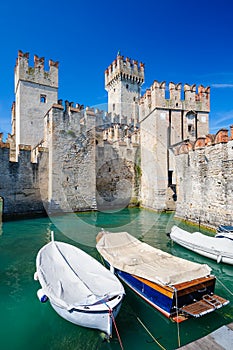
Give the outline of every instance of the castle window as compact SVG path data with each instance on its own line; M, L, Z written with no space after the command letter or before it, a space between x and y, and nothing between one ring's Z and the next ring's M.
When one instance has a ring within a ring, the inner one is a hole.
M42 103L46 103L46 95L40 95L40 102Z
M115 104L113 104L113 111L115 111Z
M130 88L129 87L128 83L127 85L126 83L126 89Z

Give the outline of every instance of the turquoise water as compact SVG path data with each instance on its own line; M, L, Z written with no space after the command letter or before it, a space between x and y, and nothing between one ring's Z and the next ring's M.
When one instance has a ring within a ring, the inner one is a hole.
M118 340L115 330L110 343L103 342L99 331L76 326L59 317L51 307L49 303L41 304L35 295L40 285L32 279L35 271L35 260L38 250L50 240L50 230L54 231L56 239L76 245L94 257L101 260L95 248L95 237L101 227L114 231L120 231L125 230L151 245L178 256L197 262L209 264L218 278L215 292L231 301L229 305L213 313L198 319L191 319L179 325L179 338L177 325L166 318L147 304L126 287L126 295L120 312L116 320L119 333L125 350L137 349L142 350L161 348L153 340L140 322L141 321L151 333L156 340L166 349L173 349L178 348L179 340L182 345L201 337L220 327L233 321L233 297L224 285L233 293L233 267L223 264L218 264L213 261L190 252L170 242L166 234L174 223L180 225L190 231L197 230L192 226L188 226L180 223L174 219L172 214L158 214L146 210L134 209L126 209L121 211L109 213L86 213L61 217L15 221L3 223L0 236L0 313L1 317L0 330L0 350L52 349L69 350L110 350L121 349Z

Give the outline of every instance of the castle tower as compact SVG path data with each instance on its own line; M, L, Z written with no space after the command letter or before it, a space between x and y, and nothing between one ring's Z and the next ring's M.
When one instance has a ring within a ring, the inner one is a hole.
M141 163L142 172L141 181L141 202L143 206L159 210L175 209L176 193L176 164L174 156L173 146L188 139L193 143L198 137L209 134L210 89L211 88L200 85L197 90L195 83L194 85L169 83L167 90L169 94L166 97L166 83L155 81L152 85L141 98L139 103L140 111Z
M18 144L25 144L30 145L33 147L40 143L43 138L44 123L43 118L46 113L53 104L57 103L58 91L58 62L49 61L49 71L44 71L44 58L39 58L35 54L34 59L34 67L30 67L28 62L29 58L29 54L18 50L18 57L16 61L15 72L15 96L16 100L15 105L15 117L13 134L15 134L16 146L16 151L18 154Z
M128 57L125 58L119 54L118 54L116 59L112 63L105 72L105 88L108 93L108 112L114 114L126 117L128 123L132 122L137 123L139 118L139 109L138 104L141 92L141 86L144 81L144 66L143 62L138 65L137 61L129 59Z

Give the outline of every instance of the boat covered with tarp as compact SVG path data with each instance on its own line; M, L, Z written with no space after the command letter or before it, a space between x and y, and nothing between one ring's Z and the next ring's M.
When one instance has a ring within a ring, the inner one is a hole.
M211 269L208 265L196 263L174 256L154 247L142 242L126 232L118 232L116 233L103 231L98 234L96 248L110 266L110 269L114 270L117 276L123 281L140 296L166 316L171 317L178 322L182 321L191 316L198 317L215 310L227 304L229 301L214 294L215 284L215 276L211 275Z
M80 249L72 245L65 243L53 240L41 248L37 255L36 262L36 270L35 279L39 280L41 287L37 294L41 301L49 300L52 306L59 315L65 319L75 324L86 327L98 329L111 336L112 332L112 322L119 312L124 294L124 289L119 279L95 259Z
M223 234L219 234L214 237L203 234L201 232L197 232L191 233L176 226L173 226L170 233L170 237L173 241L182 246L201 255L217 261L219 263L221 262L233 265L233 240L230 239Z

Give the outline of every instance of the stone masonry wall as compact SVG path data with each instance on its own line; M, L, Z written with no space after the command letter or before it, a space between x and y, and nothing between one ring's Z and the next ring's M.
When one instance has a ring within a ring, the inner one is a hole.
M49 159L48 198L49 202L48 213L71 212L96 209L95 192L96 188L95 173L95 116L86 111L80 111L75 108L69 108L65 110L59 105L55 105L50 111L45 118L45 131L47 134L45 137L49 150Z
M194 145L189 144L183 145L177 150L176 162L177 174L177 197L176 216L209 226L215 227L221 224L229 225L233 225L233 219L232 215L233 209L233 137L228 138L227 134L227 130L221 130L214 136L209 135L205 138L201 138L196 141Z
M28 146L21 147L20 150L18 162L9 162L9 153L10 151L9 144L5 144L1 143L0 152L1 169L0 184L0 195L3 199L3 218L25 216L30 213L30 215L45 214L44 202L46 206L47 200L46 196L47 190L47 152L42 152L38 157L38 163L31 163L31 148ZM40 183L42 180L40 169L40 162L43 163L43 189L44 197L41 196L41 188Z
M118 142L103 141L96 149L96 190L97 208L102 209L123 208L129 205L135 205L139 203L140 165L139 144L134 143L134 144L118 140Z

